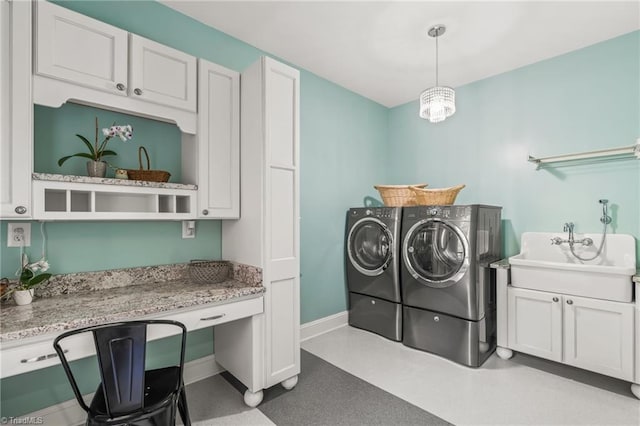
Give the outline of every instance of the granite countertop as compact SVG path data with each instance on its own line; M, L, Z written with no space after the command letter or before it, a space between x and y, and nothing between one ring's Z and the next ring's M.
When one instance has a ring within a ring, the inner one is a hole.
M254 285L235 280L228 280L218 284L195 283L188 279L181 279L172 281L158 282L58 295L50 297L35 298L32 304L18 307L11 301L3 303L0 312L0 342L5 342L92 325L141 317L146 315L209 304L221 303L262 296L265 288L261 285Z
M81 176L41 173L33 173L31 177L35 180L62 182L85 183L98 184L117 185L143 187L173 189L178 189L197 190L197 185L176 183L146 181L109 178L102 178Z

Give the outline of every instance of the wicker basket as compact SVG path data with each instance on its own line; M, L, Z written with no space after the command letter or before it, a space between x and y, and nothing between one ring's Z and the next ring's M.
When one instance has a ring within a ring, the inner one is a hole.
M155 182L167 182L171 176L169 172L161 170L150 170L150 162L148 154L146 148L140 145L138 152L139 164L139 170L131 169L127 169L127 175L130 180L137 180ZM147 170L144 169L142 163L142 158L141 156L144 151L147 162Z
M452 205L454 202L458 194L466 185L459 185L454 187L433 189L427 189L415 186L410 188L415 195L415 200L417 205Z
M188 268L189 276L192 281L207 283L219 283L228 279L231 266L228 261L195 260L191 260Z
M394 207L411 206L416 204L414 192L410 189L411 187L422 188L426 187L428 184L419 184L415 185L374 185L374 188L378 190L385 206Z

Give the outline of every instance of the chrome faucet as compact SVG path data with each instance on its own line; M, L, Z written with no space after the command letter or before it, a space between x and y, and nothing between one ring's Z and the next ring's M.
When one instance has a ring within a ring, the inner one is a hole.
M571 244L573 244L574 238L574 223L570 222L569 223L565 223L563 229L564 232L568 232L568 242Z
M593 240L590 238L585 238L578 240L574 240L574 230L575 224L570 222L564 224L563 231L568 233L568 239L565 240L558 237L551 238L551 245L559 245L563 243L568 243L572 248L575 243L581 244L585 246L590 246L593 244Z

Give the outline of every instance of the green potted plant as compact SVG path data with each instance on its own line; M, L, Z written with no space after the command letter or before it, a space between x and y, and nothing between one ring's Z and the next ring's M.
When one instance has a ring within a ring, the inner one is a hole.
M17 305L23 305L30 304L33 298L34 288L50 279L53 274L45 273L49 268L49 263L43 258L35 263L30 263L27 254L23 253L21 257L21 267L17 272L18 282L15 286L11 288L7 294L11 294L14 300Z
M104 139L99 143L99 132L98 119L96 116L95 121L95 141L93 144L85 137L79 134L75 134L86 146L89 152L80 152L67 156L63 157L58 160L58 165L61 166L69 159L73 157L82 157L88 159L87 166L88 175L94 177L104 177L106 173L107 163L101 159L106 156L114 156L118 154L115 151L106 149L110 139L117 136L124 142L131 140L133 130L131 125L115 125L115 122L110 128L102 128Z

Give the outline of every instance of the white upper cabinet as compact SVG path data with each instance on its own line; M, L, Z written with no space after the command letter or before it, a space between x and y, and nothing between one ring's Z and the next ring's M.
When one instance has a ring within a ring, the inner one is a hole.
M40 0L37 4L36 23L37 27L36 36L37 54L35 58L35 70L37 74L68 81L73 83L123 96L127 96L128 33L123 30L56 5Z
M191 170L197 170L199 208L198 218L226 219L239 218L240 212L240 74L216 64L200 59L199 64L199 96L198 150L195 167Z
M153 102L195 112L197 96L197 62L196 58L185 53L133 34L130 34L130 78L129 93L142 99Z
M195 134L197 122L197 58L60 6L44 1L38 1L35 22L33 97L34 103L51 107L58 107L69 100L80 103L123 112L154 119L176 123L183 132Z
M31 175L33 168L33 142L31 90L31 3L0 0L0 218L28 219L32 217L31 204Z

